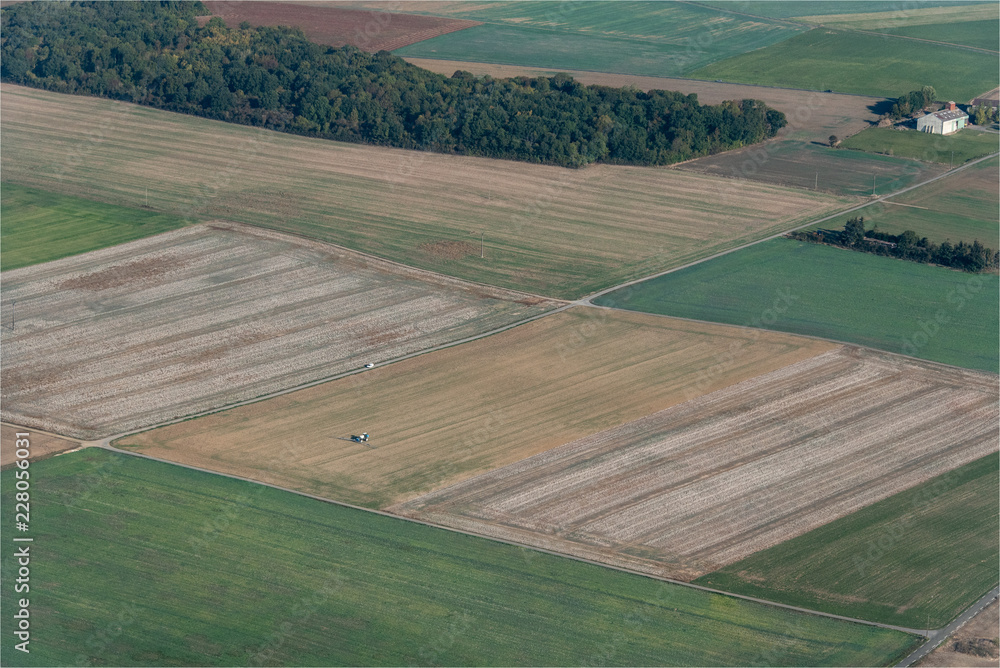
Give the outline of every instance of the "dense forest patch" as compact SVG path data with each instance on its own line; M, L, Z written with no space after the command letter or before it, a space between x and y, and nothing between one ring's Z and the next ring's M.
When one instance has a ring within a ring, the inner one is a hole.
M418 68L387 52L368 54L352 47L332 48L310 42L299 29L241 26L229 29L217 16L200 27L196 17L208 13L201 3L19 3L2 11L2 78L6 81L62 92L102 96L216 119L337 140L573 166L598 162L662 165L743 146L767 139L785 125L785 115L754 99L701 106L695 96L672 92L581 85L568 76L505 79L477 78L463 71L447 77Z

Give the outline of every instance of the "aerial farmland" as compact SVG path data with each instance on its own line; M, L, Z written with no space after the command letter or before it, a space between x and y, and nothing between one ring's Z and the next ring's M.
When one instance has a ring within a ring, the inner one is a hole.
M0 560L0 658L8 666L546 666L997 666L996 600L1000 595L1000 227L999 6L981 0L721 2L194 1L177 3L0 2L0 527L10 540Z
M273 232L219 222L189 228L8 273L5 282L8 298L19 303L14 328L2 331L8 359L3 371L8 391L3 419L91 440L248 399L508 325L555 307L556 302L433 276L326 245Z

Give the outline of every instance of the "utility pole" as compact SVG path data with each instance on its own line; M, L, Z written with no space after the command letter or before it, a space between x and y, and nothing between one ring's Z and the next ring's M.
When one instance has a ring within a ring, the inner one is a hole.
M15 328L15 318L14 305L16 304L16 300L12 300L10 305L11 311L11 324L10 328L13 332Z
M481 259L484 259L484 230L481 235Z
M877 175L873 174L873 185L872 196L875 196L876 192L876 176Z
M146 187L145 190L145 205L148 209L148 187Z
M818 190L818 171L816 174L814 189L817 190Z

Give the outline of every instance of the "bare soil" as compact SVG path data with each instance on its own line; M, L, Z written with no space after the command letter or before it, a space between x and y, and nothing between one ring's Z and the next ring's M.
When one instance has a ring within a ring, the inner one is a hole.
M98 251L4 273L3 297L18 300L17 329L4 328L3 419L85 439L94 439L257 396L499 327L554 307L557 303L525 294L469 284L356 254L331 245L237 224L220 222L199 225Z
M7 424L1 424L0 429L0 468L6 469L14 465L17 460L16 448L17 432L28 433L29 449L28 461L36 461L50 457L60 453L79 448L80 444L75 441L41 433L27 427Z
M958 651L959 649L968 650L971 642L988 649L990 645L1000 639L1000 613L998 609L1000 602L995 601L961 627L957 632L916 665L923 667L983 668L1000 666L1000 659L977 656L966 651Z
M420 245L421 250L437 257L448 259L460 259L474 254L478 255L480 252L480 248L467 242L445 241L436 241L438 242L425 243Z
M300 28L310 41L336 47L350 45L372 53L382 50L389 51L444 34L479 25L477 21L370 10L351 9L284 2L216 0L204 2L213 15L198 18L202 25L214 16L222 18L229 27L237 27L243 20L254 26L287 26Z
M511 539L666 576L692 579L796 536L997 450L998 396L995 376L919 363L846 346L574 442L388 509L394 512L484 534Z

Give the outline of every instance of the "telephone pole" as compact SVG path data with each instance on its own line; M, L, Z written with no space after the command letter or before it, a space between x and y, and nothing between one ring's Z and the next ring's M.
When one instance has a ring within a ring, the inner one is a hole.
M484 230L481 234L481 259L484 259Z
M872 196L876 196L876 176L877 175L873 174L873 185Z

